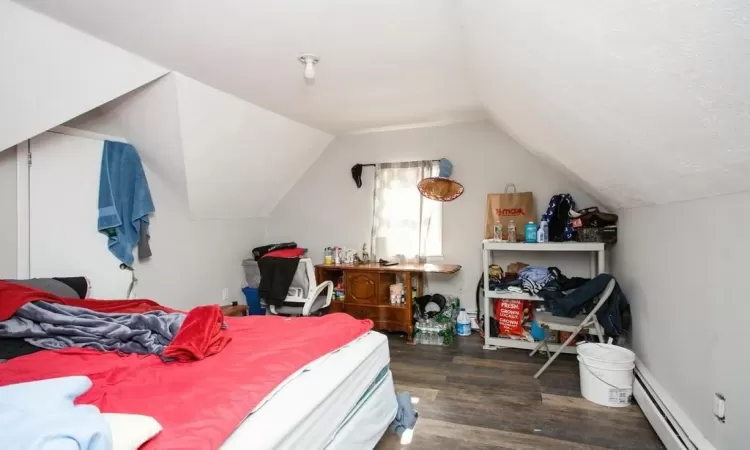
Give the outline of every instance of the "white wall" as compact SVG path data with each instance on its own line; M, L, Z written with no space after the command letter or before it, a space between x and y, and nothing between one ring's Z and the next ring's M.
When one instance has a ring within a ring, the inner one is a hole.
M4 151L0 151L0 279L9 278L16 278L17 272L17 222L16 155L15 146Z
M750 435L747 429L750 418L748 378L750 360L747 356L747 319L750 315L748 292L744 287L750 242L746 229L750 219L750 192L687 202L625 210L620 213L620 237L614 253L613 264L614 272L630 301L633 315L632 342L634 351L651 373L708 440L718 449L745 449ZM721 393L727 398L727 420L723 425L712 416L712 402L715 391Z
M443 238L444 262L463 265L462 271L452 277L437 275L429 279L431 291L459 295L466 310L475 311L475 290L481 271L481 241L483 237L487 192L503 192L506 183L515 183L519 191L534 191L539 217L546 208L548 200L556 192L571 192L581 206L591 206L591 201L581 190L533 157L523 148L489 122L474 122L437 127L354 135L337 137L272 212L267 227L269 241L295 240L300 246L308 247L314 260L321 261L324 247L337 245L360 249L366 241L369 247L372 218L373 180L374 168L363 168L363 188L357 189L350 175L350 167L356 163L371 163L446 158L453 162L455 179L464 185L465 193L455 201L443 205ZM568 274L588 275L588 260L577 255L567 256L553 255L549 257L516 253L508 256L531 263L558 265Z
M0 148L6 148L45 131L150 81L165 73L165 70L143 59L40 14L6 0L0 0L0 64L3 68L0 76Z
M293 121L177 73L176 78L181 135L190 208L195 218L242 218L265 217L332 140L333 136L308 126Z
M171 74L67 124L74 127L125 138L136 147L141 155L156 209L151 227L153 258L135 267L140 280L138 294L170 306L187 309L198 304L220 303L222 288L229 287L231 299L241 301L240 287L244 277L241 267L242 259L248 257L252 248L264 243L264 220L192 220L189 213L179 120L177 109L175 75ZM211 153L215 148L205 148L206 153Z

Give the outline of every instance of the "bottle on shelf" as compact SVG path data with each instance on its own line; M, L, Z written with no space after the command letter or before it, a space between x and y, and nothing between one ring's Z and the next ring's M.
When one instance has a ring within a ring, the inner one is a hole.
M514 220L510 220L508 224L508 242L514 243L517 242L516 230L516 226Z
M547 236L547 232L548 226L546 221L541 221L540 224L539 228L537 232L537 242L539 243L543 243L547 242L548 237Z
M502 224L499 219L495 221L493 229L493 239L496 241L502 241Z
M537 243L537 234L538 230L537 226L535 222L528 222L525 227L525 242L530 243Z

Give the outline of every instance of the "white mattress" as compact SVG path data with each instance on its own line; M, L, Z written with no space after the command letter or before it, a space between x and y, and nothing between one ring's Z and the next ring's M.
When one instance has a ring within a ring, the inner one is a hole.
M385 378L368 396L366 400L351 418L346 420L334 437L331 443L327 446L326 450L374 449L377 444L396 415L398 407L392 375L389 370Z
M246 449L297 449L302 448L311 449L324 448L333 441L338 431L351 419L350 413L362 405L361 398L375 380L392 387L389 371L386 378L381 372L389 363L388 341L384 335L371 331L349 344L314 361L291 376L262 402L240 425L221 447L225 450ZM392 404L381 401L380 410L392 408L395 415L395 395ZM377 392L381 392L384 388L377 386Z

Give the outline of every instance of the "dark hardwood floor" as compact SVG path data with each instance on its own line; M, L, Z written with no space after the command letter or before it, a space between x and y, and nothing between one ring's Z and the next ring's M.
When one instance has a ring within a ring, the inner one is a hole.
M537 381L532 376L545 361L546 356L529 357L527 351L508 349L485 351L479 336L475 334L469 337L458 337L454 346L444 347L407 344L403 336L389 335L392 371L397 391L407 391L420 399L416 406L419 416L412 444L402 447L397 437L388 430L376 449L382 450L463 449L633 449L643 450L664 448L640 409L634 405L624 408L606 408L587 401L580 396L578 365L574 355L561 355Z

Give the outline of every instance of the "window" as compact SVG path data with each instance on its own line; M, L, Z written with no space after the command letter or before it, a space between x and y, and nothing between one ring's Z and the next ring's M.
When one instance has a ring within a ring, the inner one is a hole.
M403 255L409 260L423 260L427 257L442 256L442 203L422 197L417 188L418 181L428 177L437 176L439 172L438 163L429 161L380 164L376 170L375 179L374 205L372 239L372 248L377 258L392 258L398 255Z

